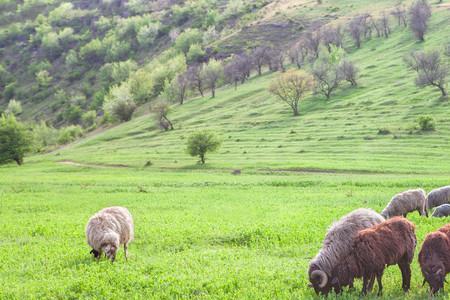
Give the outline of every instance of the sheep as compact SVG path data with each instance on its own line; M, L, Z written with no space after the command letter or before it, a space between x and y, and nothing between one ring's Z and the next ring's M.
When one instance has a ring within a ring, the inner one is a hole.
M402 216L406 217L409 212L418 211L420 215L428 217L428 214L426 208L426 192L422 189L416 189L414 190L409 190L395 195L381 213L382 216L387 219L396 216Z
M370 228L364 229L358 232L354 245L354 253L361 272L363 277L363 283L362 294L366 294L371 288L371 282L376 275L378 286L378 295L382 295L382 276L386 266L398 264L402 274L402 287L405 292L409 290L410 286L411 272L410 265L413 259L416 245L415 225L403 217L394 217Z
M134 228L132 216L127 208L115 206L103 209L90 218L86 227L86 233L87 243L92 247L91 254L98 260L100 259L102 252L113 262L114 262L117 250L123 244L124 246L125 258L128 259L128 251L127 253L128 244L134 239Z
M435 207L439 206L443 204L450 204L450 186L446 186L433 190L428 194L426 204L426 208L429 210Z
M383 217L374 211L369 209L357 209L343 217L332 225L328 231L323 242L322 248L314 259L310 263L308 274L309 273L310 287L313 287L316 293L327 295L333 288L336 293L340 293L342 287L348 286L353 287L353 279L361 277L361 275L356 268L354 257L348 255L352 252L353 239L359 230L367 228L384 221Z
M435 208L432 214L432 217L446 217L450 215L450 204L443 204Z
M423 284L428 282L432 294L436 293L444 287L445 278L446 274L450 272L450 224L448 224L437 231L430 233L426 236L419 254L418 258L424 280Z

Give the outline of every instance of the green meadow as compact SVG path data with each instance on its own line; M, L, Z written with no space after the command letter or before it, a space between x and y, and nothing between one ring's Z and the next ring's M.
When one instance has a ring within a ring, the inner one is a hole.
M404 55L415 49L439 49L450 40L448 8L435 8L425 43L417 43L408 28L394 27L390 39L372 38L357 51L348 44L348 56L360 69L359 87L351 88L345 84L328 100L313 94L301 103L300 117L292 117L290 111L267 91L268 84L277 74L266 73L240 86L219 88L215 100L208 97L191 99L181 106L175 106L170 114L176 130L163 133L156 127L147 107L141 107L136 118L129 122L93 132L77 142L48 153L27 157L23 166L7 165L0 168L0 299L312 299L317 297L308 286L307 270L310 259L318 252L327 229L337 219L356 208L366 207L381 211L394 194L408 189L421 187L427 191L449 183L450 161L450 108L448 100L441 99L439 90L414 86L415 73L407 69L403 60ZM121 249L114 265L104 259L97 263L89 254L90 249L85 241L84 229L89 217L101 208L113 205L127 206L133 215L135 223L135 240L129 247L130 257L126 262ZM428 297L427 287L423 287L417 254L425 235L447 223L449 219L424 218L415 213L407 215L416 225L418 245L413 266L411 291L406 295L402 292L400 270L394 266L387 269L383 278L384 292L382 298L371 294L366 299L423 299ZM207 155L207 165L201 166L186 153L186 140L190 133L205 128L218 132L223 142L219 152ZM436 120L436 130L425 134L417 129L417 117L430 114ZM361 283L358 279L355 291L346 292L336 299L358 299ZM448 299L448 287L439 297ZM230 174L237 169L241 170L241 175Z

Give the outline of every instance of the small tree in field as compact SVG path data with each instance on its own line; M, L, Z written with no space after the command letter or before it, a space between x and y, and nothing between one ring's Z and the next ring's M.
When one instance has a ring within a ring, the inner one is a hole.
M214 152L220 148L221 142L219 138L212 132L208 131L200 131L196 132L189 136L187 143L187 152L192 156L199 156L199 163L204 164L206 160L205 156L207 152Z
M8 115L2 115L0 118L0 164L6 163L11 161L15 161L18 165L22 165L24 156L31 148L32 140L29 134L26 129L21 123L17 121L13 114Z
M303 98L305 94L312 90L313 85L313 81L310 75L306 73L301 71L296 71L290 70L280 75L270 84L269 91L273 94L280 100L286 103L292 110L294 116L299 116L299 103Z

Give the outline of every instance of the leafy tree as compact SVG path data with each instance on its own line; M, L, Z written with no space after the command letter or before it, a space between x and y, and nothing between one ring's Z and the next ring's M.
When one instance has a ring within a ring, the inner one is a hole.
M11 114L15 116L16 116L22 113L22 106L20 101L16 101L15 99L11 99L8 104L7 108L5 112L7 113L5 114Z
M160 23L150 23L150 24L142 26L139 30L137 34L137 39L141 47L148 47L152 45L158 35L160 28Z
M42 46L46 54L49 59L53 59L59 56L61 52L61 46L59 41L58 34L54 32L50 32L43 36L42 41Z
M220 61L213 59L211 59L208 63L204 65L204 67L202 71L202 75L204 79L205 84L211 91L211 97L214 98L215 96L215 91L217 87L217 86L222 79L223 77L223 67Z
M188 95L188 92L189 82L185 73L183 73L178 75L171 81L166 80L166 81L163 94L164 94L164 96L168 102L177 102L181 105L183 104L186 99Z
M48 147L57 144L58 130L52 127L47 125L43 120L39 123L34 125L32 129L33 141L33 151L38 152L42 151Z
M88 43L80 48L80 55L82 59L87 61L89 63L95 63L102 62L105 54L105 52L103 48L102 43L98 38L92 40Z
M153 98L154 80L152 74L148 71L144 69L141 69L130 75L130 79L128 81L131 92L136 103L141 104L149 102Z
M290 70L286 72L279 75L271 84L268 90L273 94L280 100L287 104L292 110L294 116L299 116L299 104L300 102L308 92L310 92L313 86L313 81L310 75L302 71Z
M188 54L187 52L186 59L188 64L197 63L204 61L205 55L206 54L205 52L199 44L192 44L189 49Z
M22 165L24 156L27 152L31 150L32 141L31 137L24 125L17 121L14 115L10 114L11 115L2 115L0 118L0 165L11 161L15 161L18 165Z
M202 42L203 35L202 34L198 29L187 29L187 30L178 35L177 39L176 39L174 47L178 50L182 52L183 52L186 56L192 44L198 44Z
M48 88L50 85L53 78L52 78L47 70L43 70L36 73L36 80L40 88Z
M204 131L195 132L189 136L187 143L187 152L192 156L198 156L200 164L205 164L206 158L206 152L213 152L217 151L220 147L221 141L213 132L204 130Z
M113 86L110 90L108 94L104 99L103 108L106 113L114 119L117 119L121 121L127 121L131 120L133 112L136 108L135 102L132 96L128 82L126 82L119 85Z

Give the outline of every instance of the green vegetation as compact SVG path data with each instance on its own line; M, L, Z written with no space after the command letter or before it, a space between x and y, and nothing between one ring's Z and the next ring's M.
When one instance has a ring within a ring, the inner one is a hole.
M13 136L25 136L16 153L32 152L20 168L13 163L18 156L1 157L0 171L0 237L0 273L0 299L105 298L109 299L158 298L309 299L315 295L308 287L307 264L318 251L329 224L355 208L368 207L380 211L394 194L412 188L430 189L449 184L450 163L447 157L450 140L449 103L440 90L421 80L422 73L409 70L403 58L410 53L440 51L450 40L448 4L433 4L424 42L419 42L409 28L392 18L390 34L360 39L357 48L347 32L342 43L345 51L331 46L318 53L332 63L331 73L342 76L330 96L307 94L298 103L299 117L291 118L292 110L267 89L281 74L290 75L299 66L305 74L313 74L315 62L297 52L291 65L280 66L281 53L264 47L266 43L285 45L316 20L344 25L356 15L370 10L375 15L393 9L392 1L345 0L303 1L219 1L191 1L165 7L164 1L115 1L107 1L69 5L59 0L23 1L0 0L0 76L1 104L0 148ZM90 256L83 229L90 216L101 208L113 205L127 206L135 217L136 237L129 249L131 257L126 263L121 250L114 265L104 259L97 263ZM412 266L412 291L405 296L401 290L400 273L397 267L389 267L384 276L384 299L422 299L428 296L416 258ZM224 66L234 59L234 67L244 65L254 53L243 53L221 63L218 59L194 68L187 63L203 60L202 55L234 53L259 45L262 54L261 77L257 68L240 70L239 76L226 76ZM418 250L426 234L449 222L449 218L433 219L412 214L408 216L417 226ZM360 280L355 291L346 292L336 299L359 299ZM208 164L197 164L190 154L205 162L206 145L214 145L207 154ZM21 102L20 124L14 117ZM449 63L449 57L441 55L438 62ZM206 130L214 135L191 135ZM190 88L180 99L182 86ZM438 83L447 84L447 77Z
M210 152L214 152L218 150L221 144L220 140L213 132L203 131L199 131L201 132L196 132L189 136L187 143L187 152L192 156L199 156L199 163L205 164L206 160L206 153Z
M31 147L31 139L25 127L21 123L17 121L13 113L8 115L2 115L0 118L0 164L11 161L15 161L18 165L22 165L25 153L29 151Z

